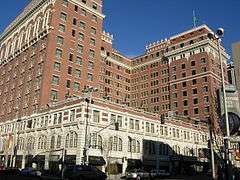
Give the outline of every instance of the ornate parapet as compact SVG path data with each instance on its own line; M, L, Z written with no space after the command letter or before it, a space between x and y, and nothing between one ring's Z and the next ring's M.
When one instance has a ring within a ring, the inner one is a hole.
M102 36L102 40L107 42L111 44L112 44L113 39L113 35L111 35L111 34L104 31L103 30Z

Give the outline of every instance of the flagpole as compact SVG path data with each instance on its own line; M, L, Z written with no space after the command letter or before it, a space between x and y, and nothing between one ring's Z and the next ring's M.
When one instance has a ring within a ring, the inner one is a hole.
M196 19L195 10L193 10L193 26L195 29L196 25Z

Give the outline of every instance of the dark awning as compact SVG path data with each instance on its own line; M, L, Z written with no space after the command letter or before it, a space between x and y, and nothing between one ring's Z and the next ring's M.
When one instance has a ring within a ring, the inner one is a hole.
M89 164L95 166L102 166L106 164L106 162L103 157L99 156L89 156Z
M37 163L37 162L41 161L45 161L45 156L43 155L35 155L37 156L33 157L32 161Z

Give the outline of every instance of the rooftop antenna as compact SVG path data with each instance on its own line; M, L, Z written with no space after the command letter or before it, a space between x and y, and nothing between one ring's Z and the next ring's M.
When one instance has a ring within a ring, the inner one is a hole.
M197 18L195 14L195 10L193 10L193 27L196 28L197 20Z

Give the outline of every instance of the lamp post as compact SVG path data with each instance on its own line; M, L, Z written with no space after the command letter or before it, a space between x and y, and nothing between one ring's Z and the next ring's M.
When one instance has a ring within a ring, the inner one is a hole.
M82 92L88 96L85 100L87 104L87 113L85 127L85 140L83 152L83 162L84 164L88 164L88 148L89 148L88 145L89 140L88 139L89 117L89 103L93 102L92 101L92 94L93 92L97 92L98 90L97 88L91 87L85 87L85 88Z
M208 38L217 40L218 54L220 63L221 71L222 86L223 98L223 103L224 113L226 128L226 134L227 138L225 138L225 151L226 169L226 173L227 173L226 177L228 180L232 180L231 169L231 155L229 151L230 145L230 139L229 141L230 133L229 122L228 117L228 113L226 99L225 83L224 72L223 64L222 60L221 49L221 39L224 35L224 29L222 28L218 28L220 29L217 29L216 33L212 32L208 33Z

